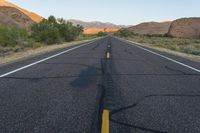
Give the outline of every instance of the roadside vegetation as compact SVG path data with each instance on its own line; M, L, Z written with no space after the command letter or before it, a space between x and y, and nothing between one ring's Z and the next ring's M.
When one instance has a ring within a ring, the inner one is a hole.
M40 47L44 47L44 46L57 44L58 45L63 43L66 42L78 41L87 40L102 36L104 35L104 33L100 33L95 35L84 35L82 34L83 30L83 27L79 25L74 25L70 22L66 22L64 19L60 18L61 19L57 19L53 16L51 16L47 19L43 19L40 23L33 24L27 31L27 29L19 28L14 26L10 26L0 25L0 57L8 55L14 52L24 51L26 49L34 49Z
M2 26L1 24L0 29L0 56L4 55L6 53L10 53L11 51L16 52L17 52L26 48L33 47L34 41L35 40L33 40L29 37L29 33L24 29L19 28L12 26Z
M75 39L79 41L84 40L89 40L94 38L106 36L108 34L104 32L100 32L96 34L81 34Z
M104 32L101 31L97 33L98 38L99 37L106 36L107 34L108 33Z
M175 38L169 37L166 35L141 35L130 32L127 30L120 30L119 32L115 33L115 37L116 36L132 41L140 43L147 46L161 48L168 49L174 51L176 51L188 54L196 55L200 56L200 39L193 39Z
M31 36L36 42L41 42L49 45L52 44L64 42L68 42L73 41L83 32L83 27L79 25L75 26L70 22L67 22L63 19L57 19L53 16L50 16L46 21L44 18L44 20L37 24L34 24L31 28L32 33Z

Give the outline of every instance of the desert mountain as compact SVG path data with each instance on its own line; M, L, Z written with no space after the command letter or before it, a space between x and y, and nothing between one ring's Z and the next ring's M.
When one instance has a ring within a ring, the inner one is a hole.
M173 21L171 25L169 30L168 35L174 37L189 38L200 38L200 18L184 18L180 19Z
M7 25L15 25L15 26L23 28L23 27L27 27L34 23L34 21L29 17L23 13L19 10L15 8L12 7L0 6L0 24Z
M44 18L34 13L28 11L19 7L16 5L9 2L5 0L0 0L0 6L12 7L20 11L24 14L31 18L34 22L39 22Z
M84 34L97 34L99 32L106 32L111 33L112 32L116 32L121 28L85 28L84 30Z
M71 20L66 20L70 22L71 22L76 25L78 24L84 27L85 28L91 28L91 27L95 28L93 27L98 28L124 28L128 26L121 25L117 25L112 23L106 22L107 23L96 21L90 22L86 22L79 20L69 19Z
M107 23L96 21L90 22L86 22L78 20L71 19L66 21L72 22L75 25L80 25L84 27L84 34L96 34L101 31L104 32L115 32L122 28L124 28L128 26L118 25L111 23L107 22Z
M140 34L163 34L161 35L168 33L169 28L171 24L171 22L159 22L161 23L157 22L144 22L146 23L137 24L139 25L129 27L128 30L135 33Z

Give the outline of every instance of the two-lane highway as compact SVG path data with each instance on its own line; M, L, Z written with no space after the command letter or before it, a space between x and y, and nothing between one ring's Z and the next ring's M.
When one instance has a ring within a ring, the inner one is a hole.
M200 70L200 63L192 62L182 58L151 50L136 45L132 45L113 37L107 37L96 41L71 48L41 56L41 57L30 59L11 64L0 66L0 132L5 133L95 133L99 133L104 124L105 132L116 133L149 133L153 132L158 133L164 132L173 133L200 133L200 73L197 71Z

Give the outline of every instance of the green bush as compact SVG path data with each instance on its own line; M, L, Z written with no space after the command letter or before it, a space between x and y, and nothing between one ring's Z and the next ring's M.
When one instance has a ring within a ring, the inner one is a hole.
M95 34L81 34L75 39L79 41L84 40L96 38L98 36Z
M99 37L105 36L108 35L104 32L101 31L97 33L98 38Z
M57 24L56 26L59 30L60 36L65 40L63 41L71 42L69 41L74 41L83 31L83 27L79 26L81 25L73 26L74 25L70 22L63 22L65 23Z
M151 38L152 37L168 37L164 34L165 35L161 34L145 34L142 36L146 36Z
M52 24L51 20L49 23L47 20L44 20L38 24L34 24L31 29L32 29L32 35L31 35L33 39L37 42L42 42L48 44L60 43L61 41L60 35L59 33L59 29L53 25Z
M62 19L57 19L53 16L51 16L46 20L44 19L43 21L37 24L34 24L31 29L32 29L32 37L38 42L42 42L48 44L52 44L59 43L63 41L68 41L66 42L74 41L83 31L83 27L79 25L75 26L70 22L66 22L65 20L61 18Z
M14 47L18 45L27 45L29 44L28 35L27 31L24 29L19 28L12 26L0 26L0 45L3 47Z
M124 29L119 30L117 33L114 34L120 37L129 37L133 35L135 33L129 32L131 31Z

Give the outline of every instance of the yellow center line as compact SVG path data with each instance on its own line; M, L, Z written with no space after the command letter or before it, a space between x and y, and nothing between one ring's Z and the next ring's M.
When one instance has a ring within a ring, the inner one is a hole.
M111 53L107 52L106 57L108 60L110 58L110 54Z
M102 121L102 126L101 133L109 133L109 110L103 110Z

